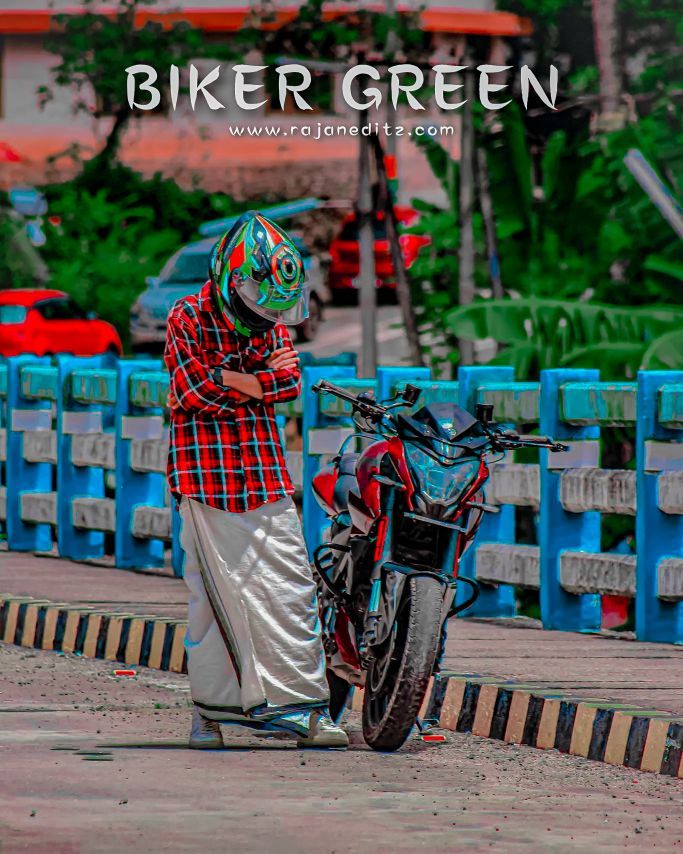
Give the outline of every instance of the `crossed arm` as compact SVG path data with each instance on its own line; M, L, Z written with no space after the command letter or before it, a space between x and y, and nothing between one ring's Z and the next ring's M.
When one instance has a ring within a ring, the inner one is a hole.
M265 363L265 368L250 374L234 371L222 370L221 383L216 382L210 369L206 364L193 327L182 319L172 315L169 319L165 354L164 358L170 374L170 387L168 404L171 409L180 409L218 415L232 411L234 407L252 398L270 404L295 398L300 392L300 373L298 356L286 331L278 337L278 343L283 345L272 351Z

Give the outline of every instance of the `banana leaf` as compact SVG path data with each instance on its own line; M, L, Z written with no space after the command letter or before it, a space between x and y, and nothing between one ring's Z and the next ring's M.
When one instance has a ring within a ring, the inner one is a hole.
M661 336L652 343L643 355L641 367L645 370L683 370L683 329L679 328Z

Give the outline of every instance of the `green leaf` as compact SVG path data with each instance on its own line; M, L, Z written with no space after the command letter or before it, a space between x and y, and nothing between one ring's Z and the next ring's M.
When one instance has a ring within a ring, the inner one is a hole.
M643 370L683 370L683 329L676 329L657 338L644 353L641 366Z
M683 262L673 261L663 257L654 255L648 255L644 262L644 269L650 271L664 274L680 281L683 281Z

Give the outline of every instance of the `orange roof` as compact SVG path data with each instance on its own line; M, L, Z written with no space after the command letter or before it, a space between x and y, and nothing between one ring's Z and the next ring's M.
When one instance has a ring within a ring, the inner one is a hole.
M449 7L430 7L419 12L421 26L425 31L434 32L499 36L517 36L531 34L532 28L530 20L508 12L475 10ZM178 12L142 10L137 13L136 19L140 27L151 20L169 26L182 20L206 32L235 32L249 24L254 10L246 6L228 8L224 10L195 8ZM0 34L39 34L47 32L54 24L54 17L58 14L82 14L82 8L75 7L61 10L27 9L0 12ZM280 27L296 18L300 7L278 7L262 28L271 29ZM332 4L323 14L328 20L351 11L348 7L336 7ZM363 7L369 11L383 12L383 4L369 4ZM399 11L406 12L408 8L399 6Z

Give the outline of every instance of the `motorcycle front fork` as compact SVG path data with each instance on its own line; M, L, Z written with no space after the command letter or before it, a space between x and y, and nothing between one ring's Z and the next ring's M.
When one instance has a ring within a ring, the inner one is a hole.
M381 616L382 573L384 564L391 557L391 546L393 538L393 513L395 498L395 490L391 489L388 496L384 515L378 523L378 537L384 537L378 554L378 543L375 547L375 558L370 577L371 588L361 644L361 656L376 641L378 628Z

